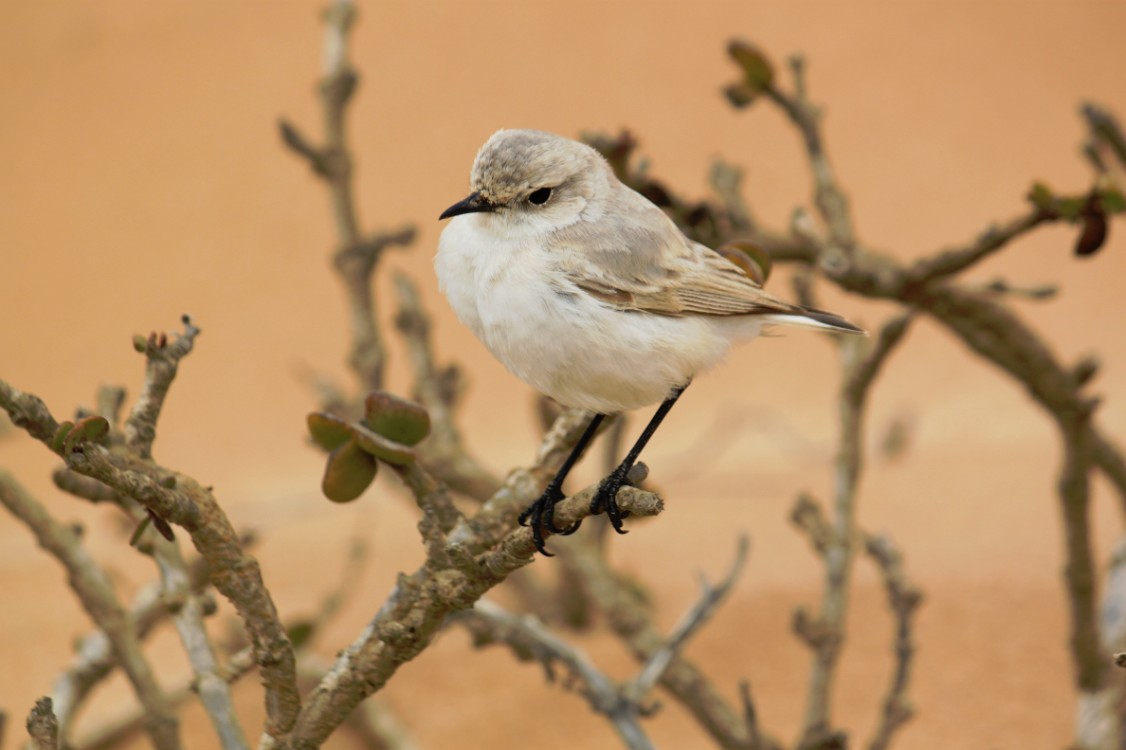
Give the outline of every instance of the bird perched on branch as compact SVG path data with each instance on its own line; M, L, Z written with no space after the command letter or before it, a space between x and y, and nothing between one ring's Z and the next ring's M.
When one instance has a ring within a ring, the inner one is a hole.
M855 334L864 331L836 314L792 304L768 293L742 269L711 249L687 238L661 209L619 181L602 155L587 145L539 130L499 130L481 147L471 168L469 196L445 210L439 219L451 219L440 239L435 265L440 286L458 317L514 375L563 405L594 411L592 422L542 496L521 515L520 522L531 525L536 548L545 554L544 535L573 533L579 525L560 529L553 522L553 506L563 497L562 482L605 416L660 402L659 409L620 465L601 483L591 507L592 513L606 512L616 532L625 533L615 497L648 440L695 375L717 364L735 342L754 339L766 325L789 325Z

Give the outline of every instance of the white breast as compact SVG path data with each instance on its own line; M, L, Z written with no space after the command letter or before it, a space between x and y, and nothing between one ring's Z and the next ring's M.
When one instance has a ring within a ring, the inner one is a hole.
M529 236L506 241L496 238L474 214L453 218L441 236L436 262L439 284L458 317L510 371L541 392L568 406L576 406L602 413L624 411L655 403L667 397L672 388L686 384L695 374L716 364L731 346L727 333L705 318L665 316L611 309L553 273L551 259Z

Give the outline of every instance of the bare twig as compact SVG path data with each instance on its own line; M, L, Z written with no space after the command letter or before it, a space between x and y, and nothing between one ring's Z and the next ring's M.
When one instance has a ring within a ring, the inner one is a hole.
M346 112L358 81L358 74L348 60L348 35L357 15L352 0L334 0L325 13L324 75L319 86L323 110L324 146L315 146L291 124L283 120L279 124L284 143L297 154L307 160L316 173L325 179L329 188L339 248L334 258L334 264L344 284L349 305L352 345L349 360L364 393L382 387L385 353L375 314L372 286L373 273L384 248L413 243L416 230L409 226L392 233L384 233L368 238L362 234L355 204L353 180L353 161L346 137Z
M1053 284L1046 283L1031 285L1015 285L1002 278L998 278L978 287L966 285L968 291L979 291L993 295L1001 295L1035 301L1044 301L1054 299L1059 294L1059 287Z
M52 472L52 480L57 488L74 496L93 503L118 502L118 495L113 489L95 480L76 473L65 467L60 467Z
M486 599L481 599L459 617L475 635L476 646L499 642L508 644L517 655L541 662L551 680L554 676L555 663L562 664L577 681L578 691L590 704L595 711L607 717L627 748L634 750L650 750L653 745L640 725L641 707L625 689L621 689L592 663L586 654L557 636L538 618L532 615L515 615Z
M106 418L112 426L118 426L122 410L127 393L123 387L111 385L103 385L98 388L96 396L96 413Z
M1120 189L1126 189L1126 135L1112 113L1098 105L1088 102L1081 107L1080 112L1088 127L1089 133L1089 141L1098 157L1097 165L1102 172L1109 174Z
M757 713L753 700L749 681L744 680L739 684L740 698L743 709L743 721L748 738L746 746L748 750L781 750L781 745L772 739L763 735L759 730Z
M126 612L117 599L110 580L101 567L86 551L71 528L58 522L6 472L0 470L0 502L34 533L39 544L62 564L67 572L69 584L91 618L107 636L117 661L121 666L146 714L146 728L156 748L171 750L180 746L177 720L141 649L139 641ZM57 722L51 712L57 733Z
M174 611L173 620L192 668L194 677L193 685L224 750L244 750L248 745L234 710L228 683L220 674L219 661L203 621L206 607L202 599L193 589L190 573L183 559L177 542L156 538L154 542L154 557L160 570L163 594L171 599L181 600L181 604Z
M124 426L126 445L144 459L150 457L153 443L156 436L156 423L171 383L175 377L180 359L190 353L196 336L200 333L200 329L193 325L189 316L183 315L184 334L177 334L171 342L165 334L152 334L146 339L134 343L146 356L145 380L140 394Z
M605 616L610 627L626 644L639 662L646 663L666 645L666 639L653 622L649 607L639 592L638 586L610 568L604 556L586 538L577 537L562 550L590 599ZM674 696L724 750L745 750L752 747L752 735L745 716L732 707L699 667L681 654L676 654L660 677L660 684ZM757 735L760 748L776 748L778 744L766 736Z
M49 697L39 698L29 714L26 724L26 728L36 750L57 750L59 746L59 726L58 721L53 711L52 701Z
M520 658L531 658L543 664L548 680L554 680L554 662L561 662L580 680L583 694L597 711L608 716L628 747L650 747L637 724L637 717L649 714L654 710L644 704L645 698L665 675L690 638L711 616L729 592L747 560L748 541L742 536L730 570L716 587L701 580L702 595L669 636L651 652L634 678L617 688L579 651L553 634L538 618L529 615L518 617L483 599L476 602L474 609L459 617L475 635L477 643L507 642Z
M817 501L807 493L800 493L791 511L790 520L795 526L806 534L814 550L820 557L824 558L833 542L833 531Z
M623 694L638 705L665 673L674 659L681 651L688 640L711 616L726 597L744 567L749 552L749 539L745 535L739 537L735 558L728 572L718 584L713 586L701 577L701 597L683 617L665 643L651 655L638 675L623 687Z
M66 745L70 744L70 734L76 714L87 696L117 665L111 643L103 631L97 630L78 641L75 655L69 667L55 679L51 695L59 722L61 743ZM128 619L132 624L139 640L144 640L157 624L184 602L178 594L165 595L161 583L155 582L140 589L131 603ZM191 592L199 592L207 585L207 570L201 559L197 559L188 569Z
M971 242L937 252L914 262L905 272L904 285L918 285L956 274L978 263L1007 246L1012 241L1055 217L1052 213L1041 208L1035 207L1024 214L1000 226L991 227Z
M72 746L77 750L113 750L120 747L127 738L136 733L143 727L144 719L143 713L131 707L112 716L100 716L102 723L78 739ZM226 664L220 668L218 675L229 683L233 683L253 670L255 666L252 648L245 648L232 655ZM168 702L173 706L180 706L195 696L197 692L195 677L168 691Z
M1090 432L1086 425L1089 413L1076 413L1064 426L1064 462L1059 479L1059 493L1065 522L1067 559L1065 578L1068 587L1071 613L1071 643L1077 682L1084 691L1095 692L1101 688L1106 668L1106 663L1099 646L1094 569L1089 512L1091 455Z
M901 555L889 538L880 536L864 535L865 549L879 567L896 624L895 653L895 665L883 704L883 709L877 728L869 745L869 750L885 750L889 747L893 734L912 717L913 711L906 694L915 647L912 635L913 616L922 599L922 594L906 578Z
M802 745L809 746L818 738L831 734L830 717L830 691L845 631L849 582L854 549L856 493L862 465L864 411L870 387L888 356L902 338L910 321L910 315L900 315L893 318L883 326L874 345L868 348L866 340L858 338L843 339L840 343L844 367L844 380L841 390L839 410L841 426L835 472L835 495L833 520L827 524L807 508L803 514L801 501L794 513L795 520L803 523L825 561L826 577L819 614L814 622L799 613L795 620L795 629L814 650L804 724Z
M732 233L741 234L752 232L756 227L750 208L742 194L743 170L736 165L717 159L713 163L709 173L709 184L720 200L729 219Z
M832 243L847 254L852 253L856 244L856 240L846 196L837 183L823 144L820 128L821 112L807 99L804 72L804 58L796 55L789 60L794 82L794 93L790 94L772 85L767 87L766 93L787 115L802 135L812 172L815 189L813 200L828 228Z
M19 390L0 379L0 408L6 412L14 425L24 430L33 437L49 447L59 425L43 401L37 396Z

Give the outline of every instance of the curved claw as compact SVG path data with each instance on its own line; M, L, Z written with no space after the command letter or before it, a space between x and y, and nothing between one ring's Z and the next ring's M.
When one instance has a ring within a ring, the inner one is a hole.
M623 520L629 516L629 511L623 512L618 505L616 496L621 487L627 485L625 474L620 468L604 479L590 505L590 510L593 515L605 511L613 529L621 535L629 532L623 528Z
M553 483L547 487L542 495L518 516L518 523L522 526L528 526L532 529L534 546L542 554L549 557L554 555L545 549L545 531L554 535L569 535L578 530L581 522L577 522L565 528L560 528L555 525L553 515L554 505L565 497L557 484Z
M530 515L534 547L543 555L548 557L554 556L545 549L545 540L543 534L543 507L541 502L543 498L542 497L528 508L522 516L526 516Z

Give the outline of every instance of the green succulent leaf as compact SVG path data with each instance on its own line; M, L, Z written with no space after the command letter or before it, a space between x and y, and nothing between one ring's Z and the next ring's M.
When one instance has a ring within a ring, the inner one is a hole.
M408 446L381 435L360 425L353 425L353 440L365 453L394 465L409 465L415 461L414 451Z
M70 421L65 421L59 424L52 439L52 450L56 453L62 454L67 436L73 429L75 425Z
M356 441L350 440L335 448L329 455L322 484L322 489L326 497L334 502L345 503L353 501L363 493L375 478L377 471L377 464L372 455L360 448Z
M347 421L333 415L321 412L313 412L307 415L307 425L311 436L314 442L327 451L333 451L352 437L352 428Z
M727 85L723 89L723 93L725 97L732 106L737 109L742 109L747 107L753 102L756 97L756 92L745 83L741 82Z
M62 446L64 453L71 453L82 443L99 441L108 434L110 427L108 420L100 416L89 416L78 420L62 439Z
M309 619L303 619L290 624L287 628L287 634L294 649L299 649L309 642L314 634L316 629L316 621Z
M1072 222L1077 221L1082 218L1084 213L1087 202L1087 196L1082 196L1078 197L1060 198L1055 200L1054 205L1055 209L1062 218Z
M1126 213L1126 196L1114 188L1107 188L1102 192L1100 196L1102 208L1109 214Z
M1055 197L1051 189L1045 184L1041 182L1035 182L1031 187L1027 195L1027 199L1037 208L1043 210L1047 210L1052 208Z
M426 437L430 430L430 417L425 408L416 402L404 399L384 391L374 391L368 395L365 401L365 412L364 423L378 434L406 446L414 446Z

